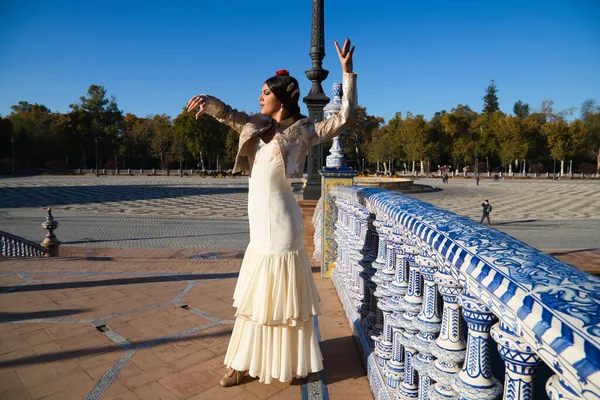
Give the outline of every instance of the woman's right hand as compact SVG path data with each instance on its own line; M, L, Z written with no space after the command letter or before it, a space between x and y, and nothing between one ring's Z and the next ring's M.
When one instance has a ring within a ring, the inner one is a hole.
M188 102L187 106L188 112L189 112L197 110L196 115L195 113L195 118L198 119L205 111L208 100L208 99L206 95L199 95L192 97Z
M350 41L347 37L344 43L343 48L340 48L338 42L334 40L334 43L341 63L343 72L348 73L353 73L353 55L355 47L351 45Z

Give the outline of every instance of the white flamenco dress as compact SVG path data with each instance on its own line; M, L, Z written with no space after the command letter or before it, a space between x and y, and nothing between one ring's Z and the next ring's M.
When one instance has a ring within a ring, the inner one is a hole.
M293 195L290 180L286 179L283 160L275 139L266 144L258 137L249 161L254 164L249 182L248 208L250 232L250 241L243 260L234 294L234 305L237 309L235 324L225 359L225 365L238 371L249 371L249 376L260 377L260 382L269 383L274 379L286 382L323 369L322 357L318 341L313 325L313 317L320 314L320 299L312 276L311 263L304 247L304 226L301 211Z

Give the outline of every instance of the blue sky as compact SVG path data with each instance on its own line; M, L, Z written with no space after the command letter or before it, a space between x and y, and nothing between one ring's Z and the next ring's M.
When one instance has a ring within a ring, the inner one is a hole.
M120 109L141 116L159 113L177 116L191 95L209 93L240 109L258 112L258 95L264 81L279 69L286 68L300 81L303 97L311 87L303 72L310 68L309 47L312 0L212 1L26 1L0 1L0 115L8 115L11 106L21 100L44 104L53 111L66 112L87 90L90 84L102 84L116 98ZM329 96L332 83L341 79L341 71L332 41L350 37L356 46L355 70L359 75L359 101L369 113L390 119L396 112L422 114L429 120L436 111L466 104L481 112L483 93L490 80L496 79L501 110L511 114L514 102L521 99L535 109L545 97L553 99L557 109L577 107L586 99L593 98L600 102L600 0L480 1L325 0L325 25L326 55L323 67L331 72L323 86Z

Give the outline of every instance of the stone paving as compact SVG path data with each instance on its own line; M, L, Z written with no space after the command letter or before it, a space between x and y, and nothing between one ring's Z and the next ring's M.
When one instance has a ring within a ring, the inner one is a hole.
M248 239L247 212L247 178L229 179L161 177L32 177L0 180L0 229L40 242L44 232L39 228L49 204L60 224L57 235L63 243L62 254L68 258L48 259L0 259L0 399L209 399L304 398L308 390L305 381L264 385L253 379L236 388L222 389L217 383L224 370L222 362L231 330L234 309L230 306L235 280ZM431 179L417 182L442 187L443 191L412 195L478 221L481 201L488 197L494 206L492 221L495 227L539 248L554 249L555 256L591 272L600 270L600 251L579 251L600 248L600 183L582 181L483 181L477 187L472 180L454 179L445 185ZM319 318L327 389L331 399L372 399L352 336L331 283L314 274L323 303L324 314Z
M182 248L209 249L217 248L244 249L249 240L247 217L247 178L228 179L163 177L76 177L46 176L36 177L0 179L0 229L36 241L41 240L40 224L43 220L45 207L52 206L60 226L56 233L64 244L96 247ZM480 220L481 202L487 197L494 207L491 217L495 228L540 249L580 249L599 248L600 216L600 181L504 180L496 183L484 178L477 187L473 179L454 178L447 184L442 184L440 180L422 179L416 182L435 186L443 191L410 195L472 219Z
M600 180L563 180L559 181L545 180L503 180L495 183L490 179L482 179L478 187L473 179L455 178L449 180L449 184L444 184L438 179L420 179L415 182L430 185L443 190L435 192L411 194L412 196L463 216L479 221L481 217L481 203L487 198L493 206L491 220L494 228L504 232L536 248L545 250L554 249L600 249Z
M232 328L234 313L231 299L243 251L214 251L209 253L180 250L146 250L143 255L131 249L91 249L73 248L68 252L75 257L51 259L0 259L0 399L231 399L319 399L327 396L308 396L309 390L325 391L333 399L372 399L368 382L340 304L331 283L315 276L323 307L319 326L325 369L326 390L317 379L318 388L313 388L303 380L265 385L252 378L239 387L223 388L217 383L224 372L223 360Z

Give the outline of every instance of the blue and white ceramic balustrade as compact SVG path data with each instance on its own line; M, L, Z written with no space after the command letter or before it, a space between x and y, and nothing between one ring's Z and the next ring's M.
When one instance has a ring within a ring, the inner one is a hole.
M346 211L355 215L370 212L365 229L357 229L341 243L345 247L358 249L361 257L356 271L345 267L344 272L351 279L334 282L343 303L351 304L349 282L358 282L363 295L361 307L357 310L355 304L345 308L365 363L375 399L411 398L428 399L497 399L524 400L545 398L558 399L600 399L600 279L559 261L505 234L408 196L374 188L351 186L332 189L337 202L347 202ZM378 288L372 279L377 270L370 264L377 259L379 248L379 227L385 239L385 255L378 279L393 270L393 280L379 279L386 295L380 296L380 310L371 297ZM386 346L377 347L368 339L379 312L389 316L382 325ZM504 379L492 375L490 354L497 350L505 364ZM545 389L535 383L536 371L542 363L556 373L546 383ZM385 225L375 228L372 220L382 221ZM388 255L393 258L393 269L390 263ZM464 325L469 324L468 336ZM334 274L334 281L342 275Z
M432 383L428 370L435 358L432 354L431 348L440 331L441 323L441 299L434 278L437 269L437 265L425 246L421 248L421 254L416 257L416 262L420 267L421 274L424 279L424 286L423 288L424 298L420 312L413 323L415 327L419 329L419 332L413 341L414 348L419 352L413 361L414 367L419 372L419 399L429 399L429 393Z

